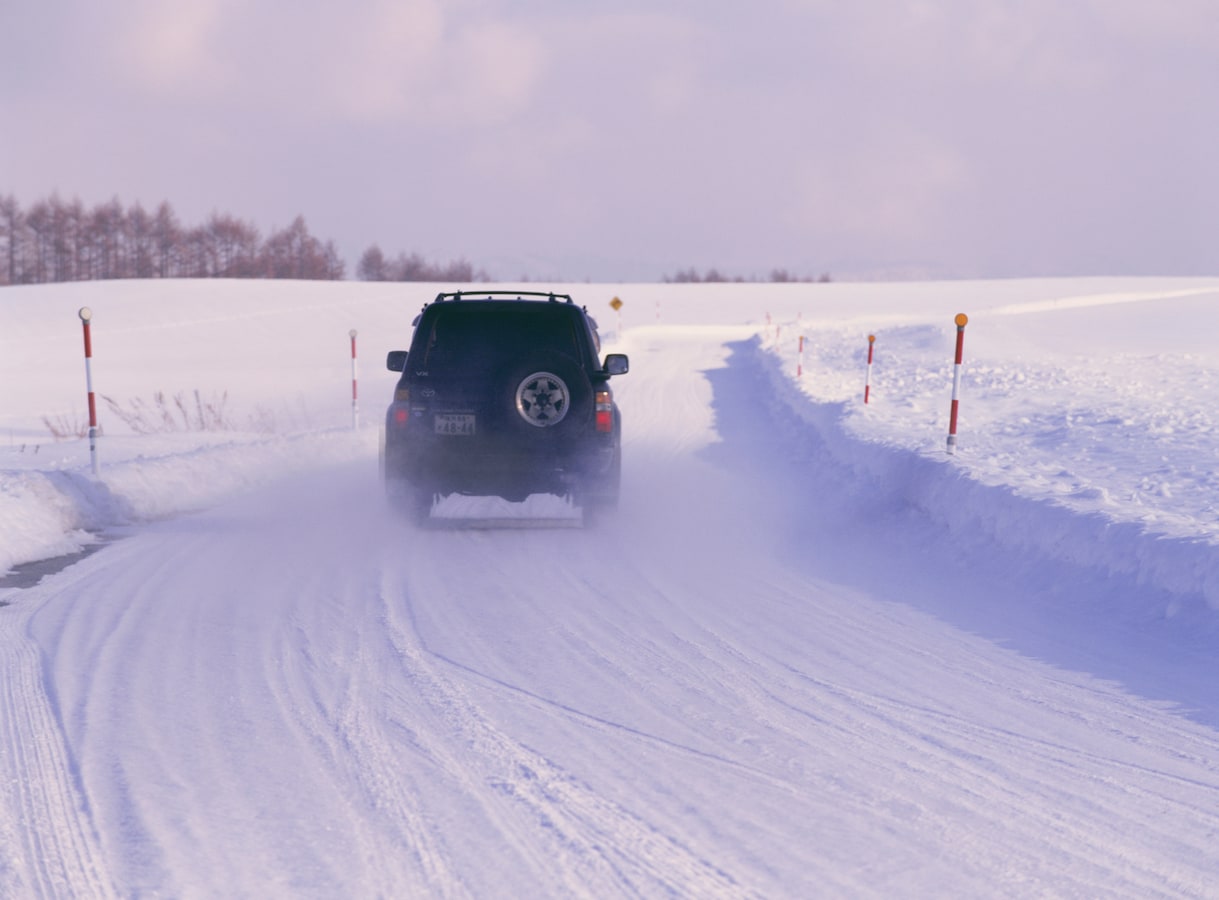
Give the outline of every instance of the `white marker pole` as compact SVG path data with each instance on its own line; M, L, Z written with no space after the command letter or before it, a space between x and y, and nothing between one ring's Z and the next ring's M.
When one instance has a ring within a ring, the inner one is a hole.
M964 330L969 318L962 312L956 316L954 320L957 328L953 384L950 417L949 434L947 440L947 453L955 454L959 399L958 398L963 357L963 342Z
M90 447L91 469L94 476L99 476L100 468L97 447L98 428L95 395L92 382L91 367L92 352L91 339L91 321L92 313L90 307L83 307L77 312L82 322L84 342L86 380L89 421L89 430L88 434Z
M358 407L357 355L357 329L351 329L349 333L351 345L352 400L352 429L357 431L359 426Z
M797 378L802 377L803 372L804 348L805 339L804 335L800 335L798 341L798 351Z

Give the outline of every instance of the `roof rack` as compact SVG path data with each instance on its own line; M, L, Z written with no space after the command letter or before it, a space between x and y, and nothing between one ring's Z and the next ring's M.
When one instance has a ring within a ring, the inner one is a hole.
M534 291L490 290L472 290L468 291L444 292L437 294L434 302L455 302L467 299L490 298L514 299L523 300L527 298L547 298L549 302L556 302L563 301L569 304L574 303L570 295L552 292Z

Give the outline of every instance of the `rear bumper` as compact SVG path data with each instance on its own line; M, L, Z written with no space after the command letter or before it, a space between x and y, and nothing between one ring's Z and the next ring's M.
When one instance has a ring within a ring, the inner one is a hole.
M470 438L403 432L396 434L391 427L387 432L385 462L387 475L442 494L458 493L519 498L532 493L566 493L580 490L582 486L609 476L615 471L619 450L619 435L615 433L591 433L559 440L542 440L540 435L528 435L528 439Z

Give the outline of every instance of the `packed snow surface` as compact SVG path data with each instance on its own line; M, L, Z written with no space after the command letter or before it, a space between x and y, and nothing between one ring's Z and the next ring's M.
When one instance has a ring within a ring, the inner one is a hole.
M562 285L600 318L604 352L628 352L632 372L612 381L625 423L622 508L595 528L460 528L461 523L572 518L565 498L444 498L435 511L444 528L414 528L386 505L378 477L379 422L394 387L384 354L408 346L411 320L436 286L218 281L121 282L0 288L0 897L400 897L1216 896L1219 822L1219 518L1216 513L1219 280L1163 278L842 285ZM101 428L92 474L80 307L92 308L92 373ZM945 452L960 313L966 313L956 454ZM353 408L350 329L358 330L358 409Z

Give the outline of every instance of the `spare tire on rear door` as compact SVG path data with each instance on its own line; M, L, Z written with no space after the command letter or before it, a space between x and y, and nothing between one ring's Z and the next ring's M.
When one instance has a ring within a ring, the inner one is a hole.
M552 352L533 354L527 362L512 366L504 373L502 401L508 412L507 418L522 429L538 433L564 433L587 421L592 403L592 392L586 376L574 360L563 354Z

